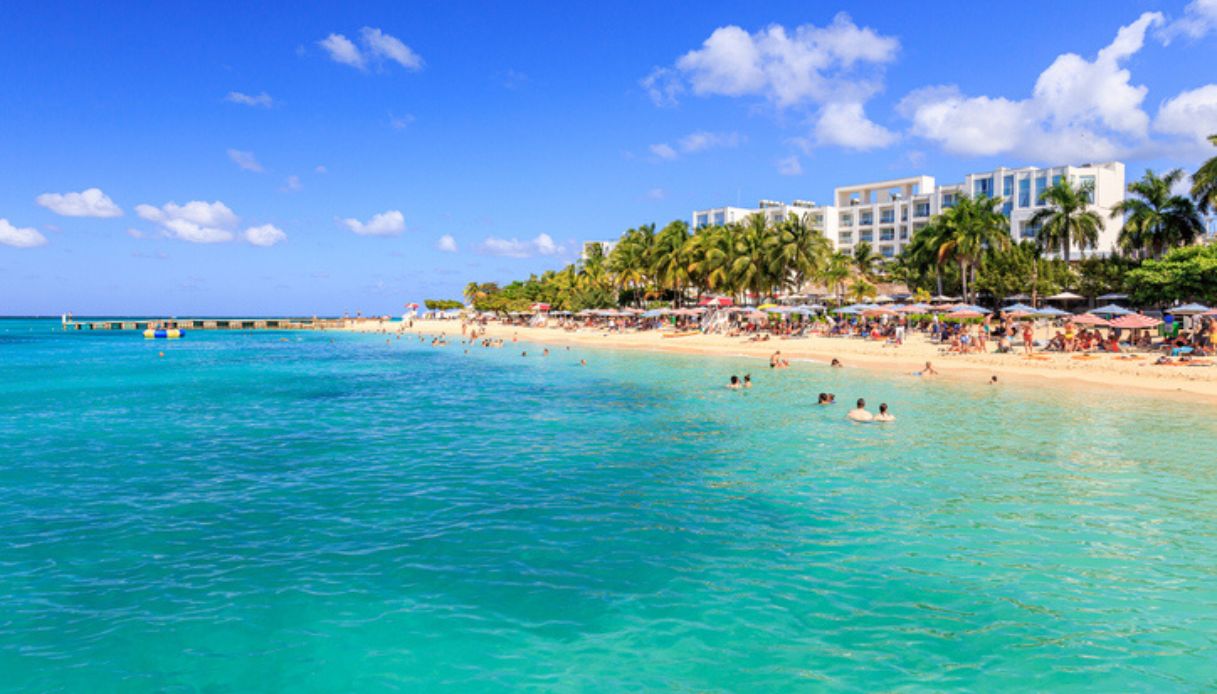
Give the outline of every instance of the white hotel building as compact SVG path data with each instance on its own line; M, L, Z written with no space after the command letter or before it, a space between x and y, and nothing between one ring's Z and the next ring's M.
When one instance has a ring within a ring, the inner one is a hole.
M933 177L923 175L835 188L831 205L821 206L803 200L788 204L762 200L757 208L723 207L693 212L692 228L743 221L751 214L763 213L772 221L782 220L791 212L799 215L810 214L812 223L840 250L850 252L857 243L867 242L883 257L892 258L899 254L915 233L926 225L934 215L953 205L960 195L1001 197L1003 210L1010 219L1010 232L1015 241L1034 238L1035 230L1028 223L1030 217L1043 206L1039 201L1041 193L1063 177L1076 185L1093 184L1092 208L1100 215L1103 225L1094 252L1105 255L1114 248L1122 220L1110 218L1111 208L1125 197L1125 169L1121 162L1074 166L1006 168L967 175L962 183L938 186ZM1078 258L1084 255L1075 247L1070 256Z

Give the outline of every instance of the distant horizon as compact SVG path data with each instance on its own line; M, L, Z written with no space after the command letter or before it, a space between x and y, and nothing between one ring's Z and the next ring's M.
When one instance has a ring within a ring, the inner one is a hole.
M1132 181L1148 168L1191 170L1213 152L1203 137L1217 132L1217 78L1205 69L1217 49L1217 5L1210 0L1123 1L1095 8L1082 4L1042 7L954 5L936 10L866 1L837 6L704 4L697 8L608 6L471 11L465 6L327 6L286 17L215 3L104 11L76 2L0 6L4 138L0 201L0 312L57 316L61 313L219 314L286 315L399 314L399 305L428 298L459 299L468 281L506 283L574 262L584 240L612 239L641 224L688 220L693 210L769 199L826 201L836 186L926 173L946 182L1000 166L1047 166L1118 160Z

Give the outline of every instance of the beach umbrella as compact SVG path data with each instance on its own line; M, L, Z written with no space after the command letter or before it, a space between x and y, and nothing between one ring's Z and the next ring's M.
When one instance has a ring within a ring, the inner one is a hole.
M894 310L883 308L868 308L862 311L862 315L869 317L877 317L885 315L897 315Z
M699 306L707 306L724 307L731 306L735 303L733 300L727 297L703 297L699 302Z
M861 310L854 306L845 306L833 310L832 312L837 314L848 315L855 315L861 313Z
M1109 293L1097 297L1097 300L1104 301L1117 301L1126 300L1129 298L1128 295L1121 293Z
M1016 303L1003 307L1001 310L1007 313L1014 313L1018 312L1027 313L1034 313L1036 309L1034 307L1021 303Z
M1092 309L1086 313L1104 316L1118 316L1130 314L1134 312L1130 310L1115 304L1109 304L1104 306Z
M1128 329L1143 329L1155 327L1161 323L1158 319L1140 314L1128 314L1109 321L1109 327Z
M1036 315L1040 317L1056 317L1069 316L1074 315L1069 312L1053 307L1046 307L1036 311Z
M1086 298L1074 293L1066 291L1045 298L1046 301L1065 301L1063 302L1084 300Z
M988 309L975 305L959 304L952 309L952 313L961 312L968 312L977 313L982 315L992 313Z
M642 317L647 318L661 317L661 316L665 315L665 311L661 309L653 309L643 312L641 315Z
M549 303L535 303L530 306L530 310L534 311L545 312L549 311L550 307Z
M945 319L959 319L978 318L985 314L979 312L970 310L957 310L949 313L944 316Z
M774 303L766 303L759 306L757 310L766 311L780 309L778 305Z
M827 308L821 304L810 304L808 305L801 305L796 308L804 309L811 312L816 312L825 310Z
M1072 320L1075 324L1082 325L1105 327L1109 325L1109 322L1101 317L1092 313L1085 313L1074 317Z
M1024 293L1019 293L1005 297L1005 301L1012 301L1019 302L1028 301L1032 298Z
M405 305L405 308L412 310L417 310L420 306L419 304L415 303L410 303Z
M1203 314L1211 310L1209 307L1196 303L1191 303L1168 309L1165 312L1175 315L1180 315L1182 316Z
M890 296L882 294L874 298L874 303L881 304L888 303L892 303L896 300Z

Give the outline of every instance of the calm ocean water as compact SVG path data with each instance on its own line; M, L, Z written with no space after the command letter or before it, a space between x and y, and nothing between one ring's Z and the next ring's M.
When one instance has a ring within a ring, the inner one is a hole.
M435 349L408 338L310 333L192 333L182 342L146 341L135 334L62 334L54 321L0 320L0 689L18 691L542 690L876 690L897 689L1175 691L1217 688L1217 430L1212 407L1145 399L1123 393L953 384L803 364L775 374L756 361L556 349L545 359L537 346ZM889 401L900 421L887 426L847 424L844 401ZM757 387L745 393L722 388L727 376L751 370ZM834 391L842 405L815 407L817 392Z

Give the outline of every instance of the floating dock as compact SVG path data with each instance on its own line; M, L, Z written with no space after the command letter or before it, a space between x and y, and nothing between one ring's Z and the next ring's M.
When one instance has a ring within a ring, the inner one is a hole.
M300 317L278 318L197 318L85 319L79 320L65 316L62 320L63 329L67 331L105 331L192 330L318 330L343 328L361 319L309 318Z

